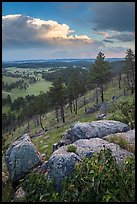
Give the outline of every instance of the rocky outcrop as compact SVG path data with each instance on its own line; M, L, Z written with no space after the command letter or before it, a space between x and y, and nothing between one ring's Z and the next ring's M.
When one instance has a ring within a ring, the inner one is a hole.
M9 173L9 176L12 182L16 182L17 181L24 176L32 169L42 163L42 158L40 154L37 150L35 146L31 141L29 136L26 132L21 138L16 141L13 142L10 146L6 152L6 157L5 159Z
M135 147L135 130L129 130L129 131L121 133L111 134L104 137L102 138L108 140L112 138L112 137L115 138L113 137L118 138L119 137L125 139L130 145L134 145Z
M71 152L67 152L65 147L67 147L68 146L64 146L60 148L53 153L48 161L47 165L48 167L47 169L48 177L51 178L55 179L55 183L58 190L60 187L60 182L63 178L67 176L73 171L75 163L78 161L80 161L80 159L75 153Z
M63 139L66 139L71 141L72 143L79 139L87 139L94 138L99 137L97 138L102 138L107 135L117 133L125 132L129 130L130 129L128 125L125 124L118 121L108 120L98 120L100 121L87 122L83 123L79 122L74 123L74 125L68 130L63 134Z
M71 152L71 153L67 151L70 145L67 145L59 148L58 150L54 151L48 161L48 167L47 172L48 170L48 176L55 179L55 181L58 189L60 186L60 181L65 177L69 175L73 170L74 166L77 161L81 161L83 158L88 157L92 157L93 154L96 153L100 152L101 148L102 150L104 146L112 150L112 154L116 159L116 160L119 165L123 163L125 159L131 155L133 154L129 152L128 151L121 148L120 147L119 145L113 143L109 143L109 142L104 140L100 138L93 138L91 139L80 139L74 142L73 144L76 148L76 152L75 153Z

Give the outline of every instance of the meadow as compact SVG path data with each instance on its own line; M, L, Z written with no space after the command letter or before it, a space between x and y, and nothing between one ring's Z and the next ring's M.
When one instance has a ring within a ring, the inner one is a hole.
M24 89L15 88L10 91L8 91L2 90L2 98L6 98L8 94L9 95L10 95L12 100L13 100L19 97L24 97L28 95L38 95L42 92L47 92L50 86L51 86L51 82L47 81L43 79L42 80L41 74L38 74L34 75L34 71L35 73L36 69L30 69L8 68L7 71L14 74L17 73L24 75L34 76L39 80L34 83L30 84L29 84L29 80L21 77L17 78L18 77L4 76L3 75L2 81L5 83L10 84L17 81L22 80L28 84L29 85L28 88L26 90ZM44 69L40 69L41 71Z
M96 116L100 113L100 109L91 114L85 114L85 108L91 108L96 103L94 98L95 94L95 89L91 89L93 90L88 91L85 95L78 98L78 113L70 113L70 109L67 103L64 108L65 112L65 117L66 121L64 124L59 116L59 122L56 121L54 109L42 115L42 119L43 127L48 131L43 131L40 125L36 126L35 123L34 118L30 118L30 130L29 135L32 141L40 153L43 154L45 161L47 161L51 155L53 151L53 144L57 143L62 137L62 134L71 127L73 123L78 121L83 122L89 122L97 120ZM122 75L121 85L121 89L118 88L118 84L117 77L113 78L104 89L104 96L105 102L111 103L111 108L107 110L107 119L116 120L123 122L125 122L125 119L120 110L117 110L114 105L112 99L113 96L117 96L121 95L121 97L117 98L115 105L124 99L129 101L134 99L134 95L129 91L126 92L127 96L123 96L123 89L125 88L124 81L124 75ZM5 161L5 152L11 143L21 137L26 131L28 125L27 122L29 121L24 121L21 125L17 126L14 130L3 134L2 149L2 170L8 175L7 167ZM18 96L23 96L24 98L26 94L33 95L31 94L37 95L41 91L46 92L51 84L51 82L48 82L40 78L36 83L31 84L26 90L13 89L10 94L12 95L12 99ZM7 201L11 201L13 195L12 188L9 184L3 193L3 200ZM10 111L8 106L2 106L2 112L6 112ZM125 149L129 148L129 144L124 143L124 147ZM42 133L41 136L35 136L40 133ZM86 104L84 104L84 96L86 101ZM101 102L101 98L99 96L99 103ZM122 141L117 141L117 145L118 144ZM39 118L39 115L36 116Z
M49 82L45 80L41 80L37 82L29 85L29 87L25 90L26 89L21 89L21 90L17 88L13 89L9 92L3 91L2 89L2 97L4 98L8 96L6 95L10 95L12 100L13 100L19 97L24 97L28 95L39 95L41 91L42 92L47 92L50 86L51 86L51 82Z

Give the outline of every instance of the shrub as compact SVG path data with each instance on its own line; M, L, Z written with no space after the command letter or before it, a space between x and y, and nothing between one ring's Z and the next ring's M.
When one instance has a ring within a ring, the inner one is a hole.
M73 145L69 145L67 151L70 152L74 152L75 154L77 147Z
M123 99L119 101L115 102L115 103L111 111L112 112L114 113L109 117L109 119L116 120L120 121L127 124L131 127L131 129L135 128L135 101L134 96L133 98L129 98Z
M50 200L50 196L53 194L54 190L54 185L52 180L48 180L47 176L38 172L33 172L29 174L27 179L25 180L23 184L23 188L25 189L27 201L30 202L42 202L40 201L48 202Z
M121 202L134 201L135 195L135 180L134 173L133 169L135 168L134 164L134 160L135 159L131 158L126 161L126 168L120 169L116 162L116 159L112 155L111 149L110 151L105 149L100 151L99 155L94 155L91 159L85 158L81 163L77 163L74 173L68 178L64 181L63 190L62 195L61 193L61 198L66 201L79 202Z
M120 147L129 151L133 153L135 153L135 145L131 144L125 139L121 136L114 136L116 135L109 137L111 138L106 138L106 140L108 140L110 142L117 144L119 144Z
M44 175L34 173L30 175L24 185L24 189L26 189L27 194L26 194L28 202L32 201L37 202L42 202L42 201L46 202L50 201L59 202L57 201L64 202L126 202L131 201L129 202L135 201L135 168L134 157L129 158L126 160L124 168L119 168L116 162L116 160L112 155L111 150L103 148L99 154L94 154L92 158L86 158L76 164L73 173L62 182L62 187L60 192L57 192L54 185L54 181L49 179Z

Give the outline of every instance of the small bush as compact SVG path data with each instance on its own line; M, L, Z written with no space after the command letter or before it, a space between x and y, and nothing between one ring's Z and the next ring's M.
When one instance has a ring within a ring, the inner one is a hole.
M115 158L112 155L111 149L110 151L105 149L100 151L99 155L94 155L91 159L85 158L82 162L77 164L74 173L68 178L64 181L63 190L61 195L62 201L64 200L68 202L121 202L134 201L135 197L135 181L134 172L135 165L133 157L126 161L126 168L120 169L116 162Z
M77 149L77 147L73 145L69 145L67 151L70 152L74 152L75 153Z
M23 188L25 189L27 200L29 202L130 202L135 201L135 162L134 157L128 158L125 163L125 167L121 169L117 164L115 159L112 155L111 150L103 148L99 154L94 154L92 158L86 158L76 164L75 168L72 174L62 182L62 187L60 192L57 191L54 184L54 180L48 179L45 175L38 173L31 173L23 184Z
M131 127L131 129L135 128L135 101L134 96L133 98L129 98L123 99L119 101L115 102L114 106L113 107L112 109L111 107L111 113L112 113L110 117L108 118L110 119L120 121L127 124Z

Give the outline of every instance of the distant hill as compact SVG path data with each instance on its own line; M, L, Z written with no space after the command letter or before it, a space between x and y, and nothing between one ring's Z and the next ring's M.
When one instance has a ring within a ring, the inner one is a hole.
M95 59L92 59L89 58L85 59L56 59L40 60L28 60L12 61L8 61L2 62L2 67L5 68L12 67L25 68L29 68L50 67L66 67L79 66L87 68L93 63L94 63ZM107 61L112 62L116 62L123 61L123 58L106 58Z

